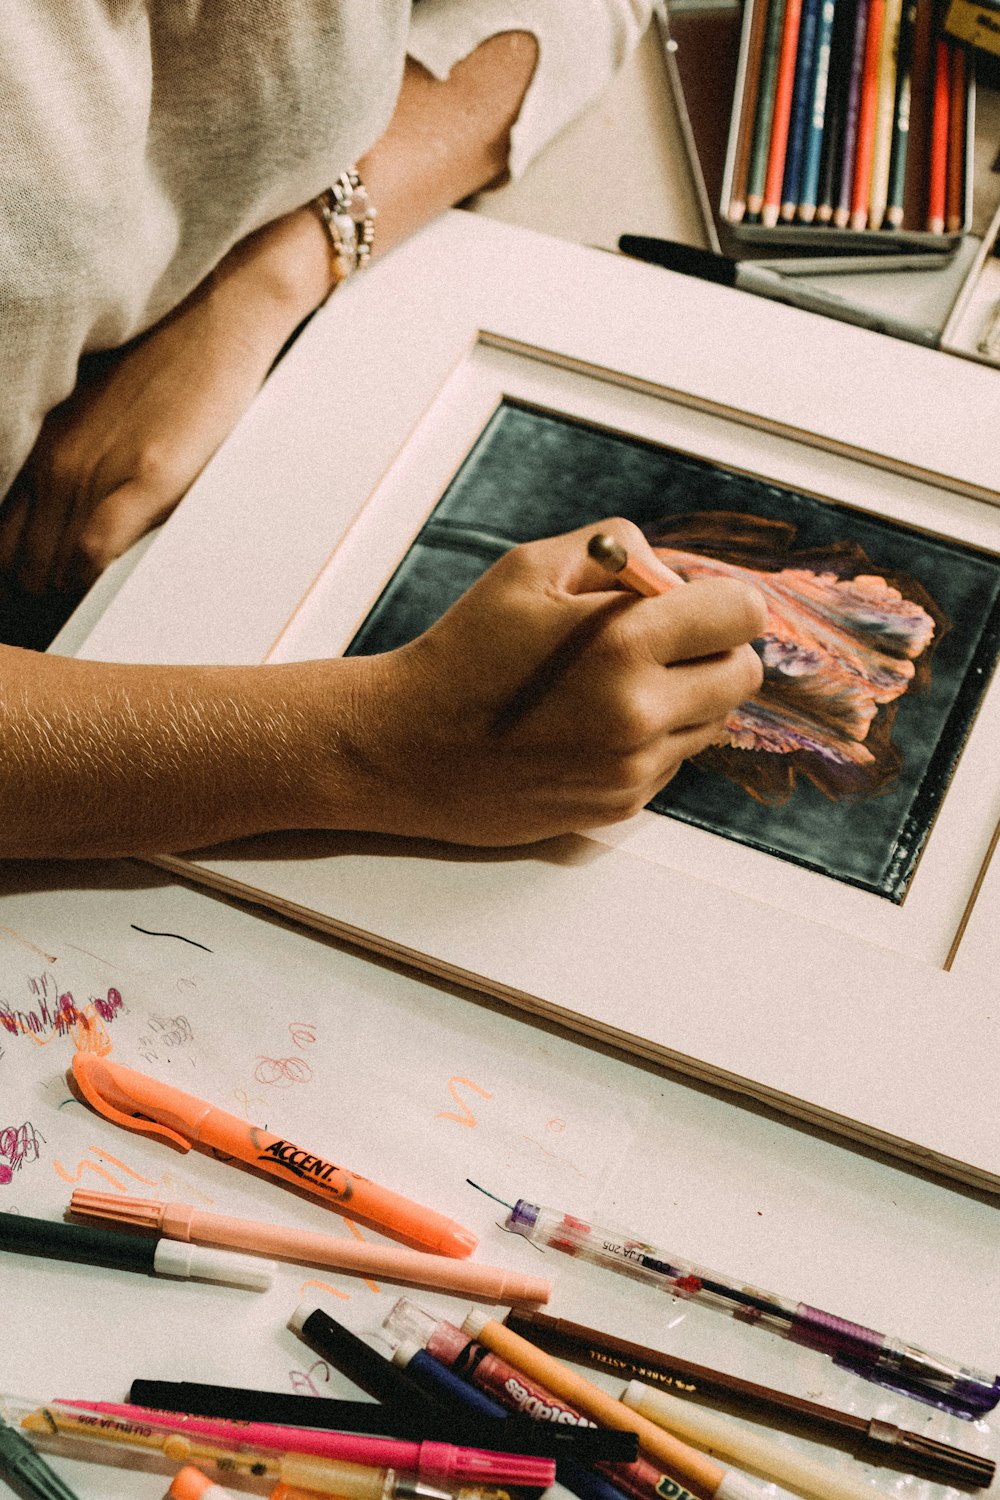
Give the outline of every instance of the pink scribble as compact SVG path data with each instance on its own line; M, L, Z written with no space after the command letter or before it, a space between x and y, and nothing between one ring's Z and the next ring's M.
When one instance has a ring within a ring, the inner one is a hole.
M0 1183L9 1184L13 1179L14 1173L27 1162L38 1161L40 1154L40 1146L45 1139L29 1121L17 1126L9 1126L0 1130Z
M16 1009L8 1002L0 1005L0 1025L12 1036L25 1035L43 1045L58 1037L72 1036L93 1026L95 1017L105 1023L113 1019L124 1004L120 991L112 987L108 989L106 997L91 996L84 1008L79 1008L70 992L61 993L50 972L27 981L34 1002L29 1008Z

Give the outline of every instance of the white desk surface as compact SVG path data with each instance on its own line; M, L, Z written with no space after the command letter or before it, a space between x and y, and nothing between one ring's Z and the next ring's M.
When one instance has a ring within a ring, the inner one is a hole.
M542 1256L495 1228L499 1209L464 1184L467 1174L503 1197L527 1196L631 1230L695 1260L992 1371L1000 1367L1000 1263L997 1205L505 1013L503 1008L432 984L173 881L138 863L12 864L0 870L0 1005L23 1007L46 972L119 986L130 1005L131 1030L184 1017L197 1036L202 1008L225 1033L225 995L231 995L232 1051L263 1064L246 1105L297 1118L296 1086L278 1087L268 1065L305 1047L287 1029L302 1021L325 1047L310 1108L347 1164L454 1214L483 1236L478 1258L543 1273ZM267 1295L156 1280L23 1257L3 1257L0 1388L31 1396L122 1400L138 1376L357 1395L283 1325L311 1281L325 1280L331 1310L356 1330L373 1333L398 1292L345 1277L285 1266ZM119 1190L196 1199L221 1211L319 1224L328 1216L207 1158L180 1157L85 1115L61 1086L73 1045L63 1036L41 1051L29 1037L0 1031L0 1149L27 1123L42 1139L37 1159L0 1174L0 1208L57 1218L74 1182L101 1188L114 1173ZM697 209L675 173L664 191L659 166L681 160L680 141L659 139L633 86L661 66L654 47L645 45L625 78L515 186L492 196L486 211L602 245L626 229L696 240ZM828 1359L594 1269L545 1257L544 1272L556 1278L551 1311L741 1374L997 1456L996 1423L964 1424L834 1370ZM82 1499L162 1496L169 1471L133 1472L53 1458ZM595 192L582 235L576 210L559 192L573 159L616 165L633 212L623 224L611 194ZM888 1469L872 1470L830 1450L830 1461L892 1494L934 1500L946 1491ZM468 1304L415 1293L415 1299L454 1317ZM34 1079L28 1120L19 1057ZM0 1479L0 1497L20 1493Z

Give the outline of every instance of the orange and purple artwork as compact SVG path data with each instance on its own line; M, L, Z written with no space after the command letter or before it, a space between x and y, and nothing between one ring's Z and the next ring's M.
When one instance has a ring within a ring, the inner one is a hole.
M901 751L890 736L895 704L910 688L918 688L930 678L930 645L948 629L936 606L914 579L889 579L873 571L873 564L854 542L825 549L821 556L793 551L795 528L785 522L718 511L672 518L661 528L648 528L651 541L664 563L685 580L708 576L732 576L752 583L763 593L768 609L767 631L755 644L765 670L761 690L728 717L726 743L703 753L699 763L715 767L761 802L781 803L793 794L797 774L805 775L830 798L870 796L891 781L901 768Z
M900 903L905 895L1000 653L1000 558L990 552L896 522L873 509L844 504L694 455L507 399L489 421L347 649L367 655L397 647L426 629L493 560L516 543L625 515L639 525L670 566L689 579L706 572L749 574L770 602L767 633L756 644L766 668L763 688L730 721L727 742L687 762L649 804L650 809Z

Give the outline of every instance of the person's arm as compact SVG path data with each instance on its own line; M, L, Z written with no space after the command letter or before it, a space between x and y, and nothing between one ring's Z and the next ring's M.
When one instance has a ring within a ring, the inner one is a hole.
M382 655L276 666L225 667L119 666L0 648L0 858L79 857L176 851L267 830L303 828L353 829L488 845L520 843L616 821L639 809L689 757L721 737L725 714L759 687L762 667L747 643L762 631L766 612L757 592L730 579L696 582L648 600L620 593L586 551L589 529L511 550L427 632L405 648ZM655 568L659 565L636 528L622 520L602 524Z
M90 364L78 390L49 416L22 476L0 511L0 572L15 572L23 587L36 594L55 586L80 590L152 526L165 519L250 402L288 338L330 292L330 246L319 216L308 204L241 241L185 302L134 344ZM359 164L377 211L376 257L452 204L494 181L505 169L510 133L536 62L534 37L517 31L490 37L440 82L408 59L396 109L386 133Z

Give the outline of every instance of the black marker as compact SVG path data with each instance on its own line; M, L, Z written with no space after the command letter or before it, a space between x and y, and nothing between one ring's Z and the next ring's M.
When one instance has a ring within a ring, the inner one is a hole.
M626 234L619 238L618 247L626 255L699 279L738 289L804 310L827 315L838 320L935 349L941 340L939 330L910 323L891 314L862 306L826 289L803 284L772 268L745 261L738 261L699 248L660 239Z
M51 1221L10 1213L0 1213L0 1251L42 1256L167 1277L209 1281L263 1291L271 1287L275 1263L247 1255L196 1246L189 1243L61 1221Z

